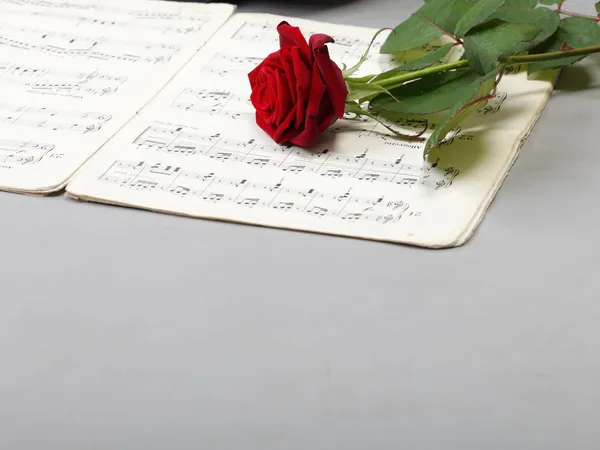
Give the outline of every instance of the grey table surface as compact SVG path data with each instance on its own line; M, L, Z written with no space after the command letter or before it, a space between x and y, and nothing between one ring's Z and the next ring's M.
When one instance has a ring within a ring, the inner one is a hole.
M450 250L429 250L389 244L177 217L130 209L81 203L60 196L39 198L0 193L0 450L96 450L233 449L256 450L335 449L586 450L600 447L600 431L597 420L600 397L600 305L598 291L600 152L598 141L600 93L600 58L591 58L587 64L564 71L549 104L473 239L463 247ZM268 2L243 4L239 11L263 11L373 27L394 26L419 6L415 0L364 0L344 3ZM570 2L584 12L592 9L592 1Z

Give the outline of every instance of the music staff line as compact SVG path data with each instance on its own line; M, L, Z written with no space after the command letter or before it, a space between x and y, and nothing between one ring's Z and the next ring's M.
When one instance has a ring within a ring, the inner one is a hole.
M65 110L58 111L44 107L36 107L28 105L17 105L0 103L0 119L1 123L11 124L41 129L49 129L54 131L61 130L72 131L84 134L95 132L101 129L106 123L112 119L111 115L102 113Z
M305 188L287 187L285 179L273 184L252 181L247 179L222 177L213 172L201 173L187 171L177 166L165 165L160 163L150 164L145 162L115 161L97 180L138 191L160 191L181 197L194 197L210 203L228 203L252 208L257 207L286 212L292 211L313 216L336 218L349 221L367 221L384 224L400 222L411 206L403 200L389 199L382 196L374 198L351 195L351 188L341 193L323 192L313 188ZM409 215L419 216L421 212L411 211Z
M55 148L54 144L43 143L31 141L23 141L0 138L0 168L11 168L15 165L20 165L33 164L38 162L46 155Z
M175 109L197 112L234 119L246 119L254 116L254 111L248 95L242 95L223 89L204 89L184 88L181 92L169 106ZM394 127L399 127L412 130L423 130L423 127L432 132L439 124L427 121L422 119L401 117L395 120L381 116L383 121ZM497 112L507 97L506 92L498 92L496 96L475 112L478 116ZM373 125L363 131L360 136L373 130L377 125L371 120L363 119L359 121L349 116L353 123L362 122ZM447 144L451 142L460 129L456 129L454 132L450 132L444 143ZM335 126L329 130L334 133L344 127ZM461 139L471 140L472 136L462 135Z
M20 6L32 6L48 8L62 8L78 10L97 10L100 6L92 4L71 3L66 1L62 2L56 2L41 0L5 0L9 3L14 4Z
M132 142L138 149L159 151L170 154L206 156L215 161L244 163L251 166L277 168L288 174L305 173L313 173L329 179L353 179L374 183L390 183L407 187L420 185L438 190L442 188L449 188L459 173L458 169L451 167L443 169L437 167L437 162L426 166L404 163L404 154L391 160L368 157L369 149L364 150L362 154L346 155L332 153L327 149L320 152L309 152L295 147L260 144L253 139L242 141L224 139L218 134L208 136L187 132L184 127L168 127L149 126Z
M13 64L6 61L0 61L0 83L14 84L38 93L48 92L53 93L77 93L101 96L115 93L123 83L127 82L128 76L116 76L98 71L87 72L65 71L42 67L38 67L18 64Z
M186 16L174 15L164 17L152 12L135 11L131 11L126 14L125 19L105 18L97 18L98 11L95 11L93 16L74 15L68 11L52 10L38 11L22 10L11 8L6 8L0 4L0 11L7 15L47 18L63 20L71 22L71 26L96 26L111 27L149 31L155 33L159 32L164 34L173 33L182 35L199 32L205 24L209 22L208 16ZM159 23L165 21L174 23L167 25ZM158 23L148 23L150 20Z
M38 51L58 55L64 55L85 57L95 59L123 61L132 63L143 62L159 64L169 61L182 47L177 44L152 43L99 37L80 36L72 34L60 33L35 28L15 27L5 23L0 23L0 45L5 45L24 50Z
M235 41L243 40L270 45L278 44L279 38L275 24L267 22L254 22L246 21L231 35L230 40ZM345 57L354 57L362 55L369 44L369 40L347 36L337 35L335 33L331 35L335 42L329 46L329 50L335 53L340 52ZM303 27L303 35L308 36L322 32L317 30L313 30L308 27ZM376 46L384 41L379 37L374 44ZM372 54L369 58L373 58Z
M40 0L4 0L8 3L18 6L24 6L45 8L48 10L55 10L92 11L96 13L120 14L143 19L148 19L163 20L167 21L172 20L205 20L205 15L197 15L181 14L182 8L176 8L180 11L165 11L145 10L120 7L113 4L109 6L97 2L91 3L87 2L83 3L77 3L65 1L61 2Z
M245 21L228 37L232 41L244 41L265 44L270 47L279 43L279 39L275 23L263 22ZM391 55L384 55L371 51L366 57L365 62L375 62L381 66L381 71L387 70L413 59L438 50L444 44L450 42L445 36L439 39L416 48ZM334 40L329 46L329 52L346 62L346 58L351 58L355 63L363 55L369 44L370 38L362 38L349 35L338 35L330 33ZM523 69L519 64L507 66L505 74L516 73ZM320 30L302 26L303 34L307 36L323 32ZM376 38L373 44L373 48L378 48L385 41L385 34ZM441 61L447 62L454 51L450 51ZM361 68L357 73L363 73Z
M215 53L201 71L200 73L216 75L220 77L229 74L244 74L246 77L248 72L260 64L264 60L264 56L239 56L222 53Z
M238 95L226 90L199 89L185 88L170 105L171 108L180 109L186 111L202 112L211 115L216 115L229 117L235 119L254 115L254 111L248 96Z

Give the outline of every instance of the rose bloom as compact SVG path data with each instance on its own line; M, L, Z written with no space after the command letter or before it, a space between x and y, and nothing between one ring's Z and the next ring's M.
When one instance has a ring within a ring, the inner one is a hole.
M341 70L330 58L326 44L334 42L333 38L324 34L313 34L307 43L299 28L291 26L285 21L278 25L280 49L266 57L257 67L248 74L252 92L250 99L256 111L256 124L278 143L289 143L304 147L311 147L315 142L317 137L335 122L343 116L346 99L348 92Z

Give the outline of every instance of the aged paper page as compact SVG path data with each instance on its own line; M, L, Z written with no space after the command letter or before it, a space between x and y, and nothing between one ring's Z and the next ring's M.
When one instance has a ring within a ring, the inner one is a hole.
M268 15L242 14L234 15L209 43L135 119L84 166L66 190L74 198L131 206L182 215L432 247L448 247L461 245L472 235L515 158L519 148L546 103L553 86L551 73L538 80L528 80L521 67L511 67L500 83L498 95L448 136L444 145L423 162L422 143L398 139L373 121L339 120L322 138L316 148L309 151L292 146L277 146L255 123L247 75L265 56L279 47L275 26L283 19L300 28L306 36L319 31L332 35L337 42L328 46L333 59L353 66L364 51L376 30L327 24ZM377 73L390 66L389 58L374 51L360 73ZM423 127L422 117L399 117L396 125L411 134ZM435 126L436 117L429 117L429 127ZM422 50L435 50L434 45Z
M225 4L192 4L136 0L124 2L110 1L94 2L86 0L0 0L0 7L0 157L0 189L28 193L46 193L61 189L76 170L155 95L229 17L235 8Z

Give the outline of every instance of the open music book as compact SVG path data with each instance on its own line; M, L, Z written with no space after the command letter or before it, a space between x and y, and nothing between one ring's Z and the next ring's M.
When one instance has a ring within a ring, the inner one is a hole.
M529 80L525 69L517 66L502 78L497 96L451 133L443 147L425 162L422 157L423 144L401 140L373 121L339 120L312 151L275 144L255 123L247 74L268 54L278 49L277 24L283 19L300 28L306 36L320 31L333 36L336 42L328 46L334 61L351 65L359 60L376 30L261 14L236 14L233 4L195 4L137 0L128 2L77 0L0 0L0 87L5 93L0 104L0 189L29 194L44 194L66 189L68 197L196 217L439 248L463 245L476 229L547 102L557 74L554 70ZM359 73L377 73L390 66L390 56L378 54L382 36ZM422 117L398 117L397 125L410 133L423 127ZM423 52L435 50L434 44L422 48Z

